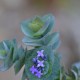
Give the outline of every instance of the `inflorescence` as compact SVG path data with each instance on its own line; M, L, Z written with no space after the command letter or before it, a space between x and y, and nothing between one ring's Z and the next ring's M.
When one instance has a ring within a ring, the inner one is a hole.
M30 69L31 73L35 75L36 77L41 78L42 74L43 76L44 66L45 68L44 61L46 60L46 56L42 53L44 53L44 50L40 50L42 51L37 51L37 57L36 58L32 58L34 59L32 60L34 64L33 65Z

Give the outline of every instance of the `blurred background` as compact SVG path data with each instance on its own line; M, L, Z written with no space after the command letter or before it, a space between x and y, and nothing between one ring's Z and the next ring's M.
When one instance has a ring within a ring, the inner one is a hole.
M20 29L20 22L23 20L28 19L36 15L40 15L42 16L46 14L51 13L55 16L55 26L54 31L56 31L60 32L61 44L60 48L58 50L60 53L62 57L62 59L61 61L65 67L65 69L69 69L74 62L80 61L80 0L0 0L0 41L7 39L8 39L12 40L10 39L16 38L19 44L23 44L22 43L21 41L24 36ZM15 76L15 74L13 70L14 70L13 67L12 68L5 72L1 72L0 75L0 80L21 80L22 72L24 70L21 70L19 74Z

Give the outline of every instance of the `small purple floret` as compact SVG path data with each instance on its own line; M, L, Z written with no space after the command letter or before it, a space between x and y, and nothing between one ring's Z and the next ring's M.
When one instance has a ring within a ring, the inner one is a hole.
M30 69L30 70L32 73L33 74L38 71L37 70L33 65Z
M47 57L45 56L44 55L43 60L47 60Z
M44 55L43 52L45 51L43 50L39 51L36 52L38 53L37 57L42 57L43 59Z
M37 61L37 58L33 58L32 62L33 61L36 65Z
M44 67L44 63L43 65L44 61L39 61L38 59L38 63L37 67Z
M39 69L37 70L43 72L44 71L44 67L40 67L36 68Z
M37 73L35 75L39 78L41 78L42 74L41 71L37 71Z

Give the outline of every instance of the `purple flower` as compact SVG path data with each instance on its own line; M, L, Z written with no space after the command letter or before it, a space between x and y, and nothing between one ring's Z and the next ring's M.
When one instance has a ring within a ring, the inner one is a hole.
M42 74L43 75L44 68L45 64L44 66L44 61L47 59L45 55L43 54L44 50L40 50L42 51L37 51L37 55L38 54L35 58L32 59L34 60L32 60L34 64L30 69L30 70L32 73L33 74L39 78L41 78ZM39 60L39 58L40 58L40 59Z
M44 55L43 52L45 51L43 50L39 51L36 52L38 53L37 57L42 57L43 59Z
M44 67L38 67L37 70L43 72L44 71Z
M41 71L37 71L37 73L35 75L39 78L41 78L42 74Z
M33 65L30 69L30 70L32 73L33 74L38 71L37 70Z
M44 61L39 61L38 59L38 63L37 67L44 67L44 63L43 65Z
M37 61L37 58L33 58L32 62L33 61L36 65Z
M43 60L47 60L47 56L45 56L44 55Z

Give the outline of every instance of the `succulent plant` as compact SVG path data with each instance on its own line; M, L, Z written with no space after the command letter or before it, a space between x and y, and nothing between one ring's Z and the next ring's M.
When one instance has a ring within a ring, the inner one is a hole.
M17 47L16 40L8 41L10 40L5 40L1 42L0 45L0 61L1 59L0 71L4 71L10 68L13 64L13 59L14 49Z
M25 36L22 41L24 41L22 42L26 44L26 45L38 47L39 45L39 47L43 46L52 45L54 49L57 48L56 43L58 46L59 42L59 34L60 33L56 32L50 34L51 30L53 30L54 24L54 16L50 14L49 14L47 15L46 15L42 17L37 16L29 20L26 20L21 23L21 27L22 31L25 35Z
M1 63L0 67L0 71L4 71L8 70L11 66L14 66L15 74L16 74L20 71L23 66L24 66L23 74L22 76L22 80L28 79L29 80L80 80L80 63L75 63L77 64L72 65L72 69L66 73L64 69L60 63L60 58L61 60L59 53L58 55L57 48L59 47L60 43L59 33L58 32L54 32L52 31L54 26L54 16L51 14L49 14L42 17L38 16L37 16L33 18L28 20L24 20L21 24L21 29L25 36L22 40L23 43L27 46L33 46L33 49L28 50L27 48L23 48L22 46L20 47L19 48L15 39L11 41L7 40L2 41L0 44L0 59Z

